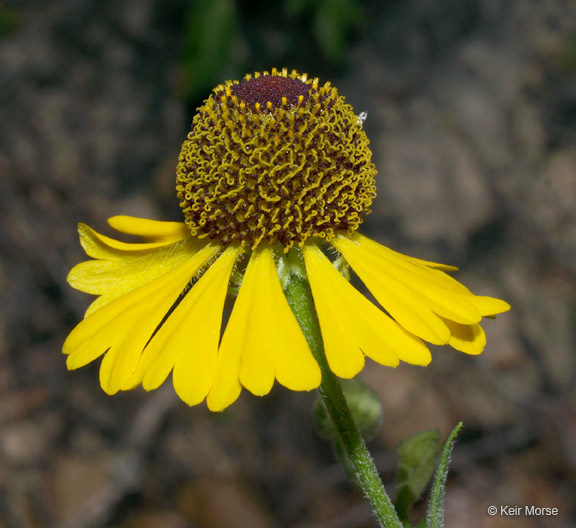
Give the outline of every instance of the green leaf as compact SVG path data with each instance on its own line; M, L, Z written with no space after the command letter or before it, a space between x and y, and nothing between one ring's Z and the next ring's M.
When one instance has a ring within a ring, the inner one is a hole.
M397 495L395 503L396 510L401 520L406 523L408 519L408 510L412 504L420 498L433 475L440 448L439 434L437 430L429 430L410 436L401 443L397 450L397 454L399 458L399 467L397 475Z
M218 75L225 65L229 57L231 44L236 32L237 25L235 4L233 0L193 0L191 7L186 32L186 38L184 55L182 61L182 74L183 90L186 96L193 98L198 96L211 89L216 82Z
M463 424L459 422L450 435L443 448L441 458L434 479L426 521L426 528L443 528L444 524L444 502L446 482L452 451L454 447L457 435L462 428Z

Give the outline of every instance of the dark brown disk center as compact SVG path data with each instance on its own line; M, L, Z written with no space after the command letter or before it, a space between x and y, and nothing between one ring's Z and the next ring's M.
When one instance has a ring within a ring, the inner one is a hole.
M248 104L254 105L259 102L264 109L269 101L275 107L280 107L282 103L282 98L285 97L289 105L295 105L298 101L299 97L303 96L305 103L311 86L301 80L287 77L277 76L269 75L271 76L262 76L240 81L240 83L232 86L231 89L232 94L237 96L239 100L243 101Z

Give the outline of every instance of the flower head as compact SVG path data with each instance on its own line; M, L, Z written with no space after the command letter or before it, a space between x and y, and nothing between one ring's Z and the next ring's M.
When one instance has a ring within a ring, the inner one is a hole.
M372 162L368 139L352 109L329 83L320 86L317 79L309 80L306 75L273 70L271 74L248 76L241 81L228 82L218 87L194 117L192 129L183 145L177 170L177 194L191 233L201 238L206 237L224 244L240 240L243 247L254 249L262 243L281 244L286 252L294 245L301 246L312 236L331 240L338 231L353 232L358 228L375 195L375 168Z
M425 343L448 344L464 353L479 354L485 346L485 336L479 321L511 308L502 300L475 295L445 272L456 268L401 255L361 235L357 230L374 197L374 167L361 121L334 88L293 72L274 70L218 86L199 110L181 150L177 171L177 192L186 222L165 222L122 216L109 219L112 229L142 238L142 242L126 243L101 235L82 223L79 228L80 241L91 259L74 267L67 278L73 287L98 296L64 344L69 369L81 367L103 355L99 382L109 395L141 385L148 390L157 388L171 373L177 394L191 406L206 400L210 410L222 410L236 400L243 386L256 395L268 394L275 380L291 390L310 390L320 385L320 370L282 290L287 270L305 276L312 292L329 366L336 375L351 379L363 368L366 356L384 365L395 366L401 361L426 366L432 358ZM374 304L349 283L344 272L350 265L380 305ZM237 293L223 333L223 312L235 289ZM327 247L339 253L338 266L325 255Z

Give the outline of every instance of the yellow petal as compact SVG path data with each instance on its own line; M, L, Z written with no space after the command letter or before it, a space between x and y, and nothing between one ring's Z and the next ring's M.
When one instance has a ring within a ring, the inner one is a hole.
M502 300L495 298L484 296L474 296L472 301L483 316L490 317L510 310L511 308L510 304Z
M408 288L412 296L412 301L426 304L431 311L445 319L449 319L462 324L471 324L479 322L482 317L479 311L472 302L473 294L462 285L441 271L431 269L425 265L416 263L409 258L393 251L359 234L353 236L356 245L352 240L343 238L340 243L355 251L364 263L371 263L372 269L378 269L381 274L388 274L388 287L394 284L401 284L403 288Z
M92 302L88 307L85 312L84 319L100 308L111 302L117 298L117 296L108 296L104 294L99 297Z
M70 272L67 279L70 284L75 288L90 294L105 295L108 302L156 278L181 265L191 258L199 249L197 242L188 237L171 245L139 251L118 253L113 260L94 260L82 262L74 267Z
M175 240L166 240L153 242L137 243L122 242L98 233L94 230L85 224L81 223L78 226L80 242L85 251L90 257L100 259L113 260L125 256L127 252L137 252L174 244Z
M434 313L421 295L416 292L407 284L400 281L390 273L388 264L385 260L379 261L374 258L369 249L363 248L357 240L352 240L343 236L339 236L331 242L341 253L378 301L400 325L410 332L434 344L446 344L450 337L449 329L442 320Z
M210 267L193 286L145 348L136 372L129 384L137 384L141 378L145 390L155 389L163 383L170 372L174 369L173 378L174 386L181 399L190 405L198 404L205 398L213 383L224 304L230 275L235 261L241 250L239 247L229 247Z
M426 365L431 359L429 351L422 341L407 332L350 285L316 246L308 244L303 250L307 273L309 279L320 324L327 358L332 371L340 377L351 378L361 370L364 364L364 354L376 361L387 366L397 366L399 359L413 364Z
M145 244L131 244L117 241L99 234L84 224L79 225L80 240L87 253L98 260L82 262L73 268L68 276L68 282L75 288L90 294L102 295L92 303L86 311L85 317L119 297L179 266L204 246L207 242L201 242L189 235L172 242L168 241ZM149 221L155 224L177 224L171 223ZM169 230L165 228L164 233L168 234Z
M190 234L189 230L184 222L175 222L159 221L143 218L119 215L108 219L108 224L117 231L127 234L141 237L152 242L160 241L164 242L169 241L175 241L184 238Z
M210 410L221 410L228 406L239 396L240 384L256 395L263 395L269 392L276 377L281 384L293 390L311 390L319 385L321 378L319 368L308 347L305 339L283 293L274 262L272 249L262 245L252 254L244 276L238 297L236 301L220 347L215 382L207 400Z
M413 257L407 255L399 254L404 258L418 264L426 266L430 268L446 272L447 271L457 271L459 268L456 266L424 260ZM394 252L393 253L398 253Z
M394 251L356 232L352 238L382 260L389 260L397 266L390 269L390 273L397 273L400 278L404 276L406 282L411 282L427 298L427 302L433 311L442 317L463 324L469 324L479 322L479 316L491 316L507 311L511 308L507 302L494 298L475 295L462 284L442 271L448 271L456 268L413 258ZM470 304L475 308L471 312ZM451 313L445 310L451 308Z
M218 246L207 245L200 251L192 256L186 263L156 279L133 290L100 309L82 321L70 334L64 344L64 353L69 355L67 364L70 369L81 367L108 351L102 363L100 376L102 388L109 393L114 393L124 385L134 372L142 350L180 294L185 286L204 264L218 252Z
M480 354L483 350L486 344L486 338L485 333L479 324L469 325L463 325L455 323L451 321L445 321L451 331L451 338L448 344L457 350L467 354L476 355Z
M359 245L365 248L375 255L383 259L391 262L421 277L437 283L446 289L451 290L456 293L469 294L470 290L451 276L440 270L444 269L449 270L454 270L459 268L451 266L435 263L418 259L395 251L357 232L351 237L343 237L343 238L354 241Z

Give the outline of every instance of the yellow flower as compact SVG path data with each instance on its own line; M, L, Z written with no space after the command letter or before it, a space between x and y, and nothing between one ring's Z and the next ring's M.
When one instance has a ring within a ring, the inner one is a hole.
M118 232L139 237L143 242L129 243L109 238L80 223L79 229L81 245L92 259L74 267L67 278L73 287L98 296L64 344L68 368L77 369L104 355L100 370L100 385L109 395L141 385L147 390L156 389L172 374L175 391L190 406L206 400L210 410L221 411L236 400L243 386L255 395L267 395L275 381L292 390L312 390L319 385L322 376L282 289L288 273L299 273L309 280L330 369L341 378L352 378L363 368L366 356L381 364L394 367L401 361L426 366L432 358L424 341L438 345L447 344L467 354L480 354L486 342L480 321L511 308L505 301L476 295L445 273L456 268L401 255L361 235L357 230L375 195L375 170L361 120L333 87L293 72L274 70L218 86L196 115L181 152L177 172L177 192L186 222L164 222L124 216L109 218L109 225ZM381 306L366 298L346 280L349 265ZM223 315L237 291L225 329ZM324 253L331 249L339 255L334 263Z

